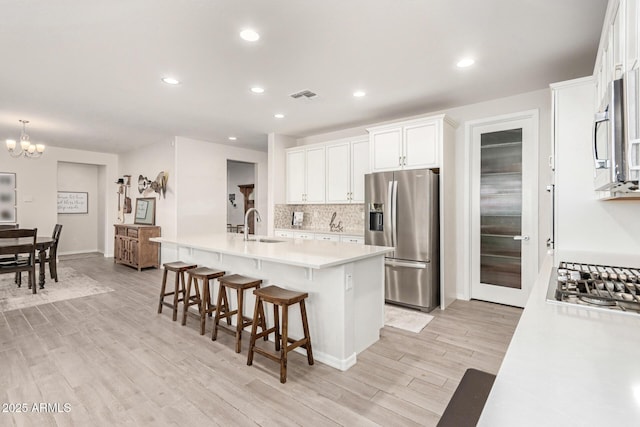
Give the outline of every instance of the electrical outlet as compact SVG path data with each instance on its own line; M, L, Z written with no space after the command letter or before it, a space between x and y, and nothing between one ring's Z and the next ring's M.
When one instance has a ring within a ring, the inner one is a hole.
M345 290L348 291L352 289L353 289L353 279L352 274L346 274L345 279Z

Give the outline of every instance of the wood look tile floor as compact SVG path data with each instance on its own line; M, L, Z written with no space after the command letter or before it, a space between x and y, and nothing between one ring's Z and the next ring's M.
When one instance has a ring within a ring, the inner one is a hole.
M94 256L63 257L59 265L71 267L113 288L115 292L58 302L0 314L0 401L3 410L11 409L4 404L26 403L31 412L33 403L59 404L48 411L21 413L0 411L0 426L107 426L124 425L183 426L192 425L249 426L316 426L333 425L432 426L436 424L466 369L472 367L493 373L497 372L521 313L521 309L476 301L455 301L446 311L434 310L435 319L419 334L385 327L378 342L358 356L358 363L344 373L319 363L309 367L303 354L290 353L287 384L280 384L277 364L257 355L251 368L246 363L248 336L243 337L243 353L235 354L232 335L220 334L217 342L210 341L211 324L208 320L205 336L199 336L199 322L191 317L185 327L172 321L169 308L156 314L162 271L153 269L140 271L112 263L112 259ZM70 412L64 412L64 403L70 404Z

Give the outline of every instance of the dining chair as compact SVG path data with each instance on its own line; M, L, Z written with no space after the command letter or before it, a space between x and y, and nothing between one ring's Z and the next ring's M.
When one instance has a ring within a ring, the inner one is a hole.
M58 282L57 269L57 250L61 232L63 226L60 224L56 224L54 228L52 236L53 242L49 248L46 255L44 262L49 264L49 269L51 278L56 282ZM40 263L39 258L36 258L36 263Z
M20 275L22 271L27 271L29 275L30 288L35 289L36 267L36 249L37 229L5 229L0 231L0 274L15 273L18 277L17 282L19 287L21 284Z

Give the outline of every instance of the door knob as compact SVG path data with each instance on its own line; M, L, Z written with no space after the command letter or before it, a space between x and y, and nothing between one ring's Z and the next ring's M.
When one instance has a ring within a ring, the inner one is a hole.
M529 240L529 236L525 235L516 235L512 237L514 238L512 239L516 240L527 241Z

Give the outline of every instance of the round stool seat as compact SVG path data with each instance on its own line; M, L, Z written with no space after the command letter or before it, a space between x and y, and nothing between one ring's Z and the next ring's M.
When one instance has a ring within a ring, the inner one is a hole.
M198 268L191 269L187 271L188 275L200 278L213 279L224 275L226 273L221 270L213 269L206 267L196 267Z
M262 280L236 274L226 276L219 281L223 282L225 286L236 289L242 289L254 287L258 284L262 283Z
M264 288L260 288L253 291L253 294L260 297L264 301L279 305L292 305L308 297L308 293L298 292L285 289L273 285Z
M164 269L175 272L181 272L189 270L197 267L197 264L187 263L180 261L175 261L177 262L164 263L163 265Z

